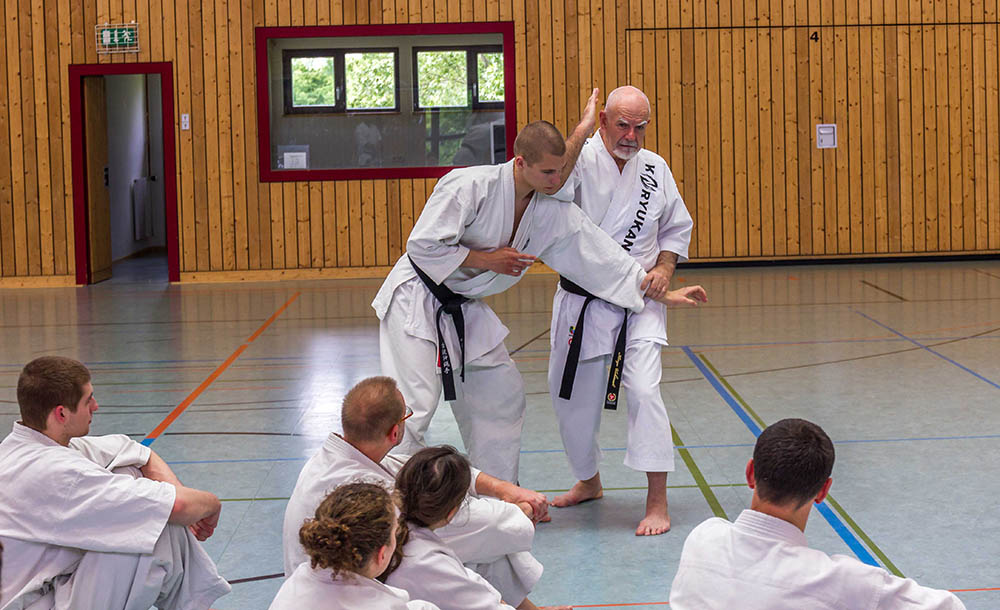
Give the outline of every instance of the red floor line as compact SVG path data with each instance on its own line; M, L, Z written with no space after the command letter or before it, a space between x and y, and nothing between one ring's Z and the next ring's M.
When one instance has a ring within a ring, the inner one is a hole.
M242 344L192 392L144 439L145 444L149 444L164 432L198 397L203 392L249 347L249 343L255 339L300 295L297 291L293 296L266 321L257 330L246 342Z

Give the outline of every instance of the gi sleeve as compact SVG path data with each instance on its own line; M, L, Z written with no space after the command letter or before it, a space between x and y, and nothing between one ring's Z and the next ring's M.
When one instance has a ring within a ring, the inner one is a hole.
M606 233L591 221L581 209L575 205L548 199L545 203L551 213L544 220L549 228L549 240L539 256L545 263L567 278L601 299L636 312L642 311L644 307L643 294L640 287L646 273L639 263Z
M668 181L662 195L666 198L664 211L659 220L657 241L660 251L669 251L678 255L678 262L688 261L688 252L693 226L693 221L683 201L672 176L667 168Z
M148 462L151 452L150 448L134 441L125 435L113 434L114 435L78 437L70 440L70 447L77 450L91 461L108 470L129 466L142 467Z
M413 598L422 598L440 605L444 601L449 602L445 607L460 608L467 610L514 610L502 601L500 593L480 575L465 567L456 559L441 552L420 556L419 565L402 566L392 573L388 579L392 586L408 591Z
M409 256L415 264L437 283L441 283L450 275L459 268L469 254L469 248L459 243L467 227L475 217L476 207L467 189L456 189L452 187L457 180L443 180L434 189L409 236L406 248Z

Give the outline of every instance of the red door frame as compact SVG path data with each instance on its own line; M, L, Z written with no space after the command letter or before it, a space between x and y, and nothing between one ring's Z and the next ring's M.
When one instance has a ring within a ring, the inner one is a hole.
M85 166L86 145L84 135L82 80L85 76L136 74L159 74L161 78L161 98L162 106L164 203L166 210L166 238L169 282L180 281L178 218L178 207L176 183L176 155L172 67L172 62L150 63L94 64L73 64L69 67L71 140L76 274L76 284L83 285L90 283L88 223Z

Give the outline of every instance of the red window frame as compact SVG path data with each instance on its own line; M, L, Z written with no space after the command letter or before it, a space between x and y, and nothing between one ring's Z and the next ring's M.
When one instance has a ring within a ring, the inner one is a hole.
M447 166L380 168L314 169L271 169L270 105L267 43L268 39L295 38L317 38L363 36L399 36L495 33L502 34L505 71L504 79L505 95L505 131L507 158L512 158L513 141L516 136L516 90L514 36L514 23L509 22L486 22L430 24L264 27L255 27L258 133L258 163L261 182L327 181L361 179L440 178L455 167Z

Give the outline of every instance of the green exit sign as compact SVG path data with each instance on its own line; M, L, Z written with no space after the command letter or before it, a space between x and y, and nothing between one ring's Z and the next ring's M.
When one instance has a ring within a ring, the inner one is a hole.
M103 24L96 26L97 49L99 53L139 52L138 37L138 24L132 23L130 24Z

